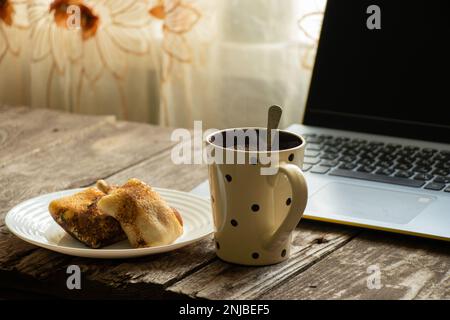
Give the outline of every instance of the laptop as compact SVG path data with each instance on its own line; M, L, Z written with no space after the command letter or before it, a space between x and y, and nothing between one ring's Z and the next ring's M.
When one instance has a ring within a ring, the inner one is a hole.
M411 0L392 1L366 0L352 1L328 0L324 17L303 123L291 125L288 130L302 135L307 141L303 171L308 181L309 199L304 218L407 234L450 241L450 73L450 25L448 21L449 1L435 0L427 2ZM375 12L366 9L375 4L379 9L379 28L368 27L367 19ZM207 182L192 191L205 197L209 194Z

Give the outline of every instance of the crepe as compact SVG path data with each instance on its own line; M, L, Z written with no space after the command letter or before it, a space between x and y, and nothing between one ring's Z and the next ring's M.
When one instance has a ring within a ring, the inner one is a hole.
M98 203L98 207L101 211L117 220L126 234L131 245L136 248L158 246L170 244L183 234L183 222L181 216L178 211L172 208L162 199L160 195L149 186L143 182L137 179L130 179L122 186L114 189L107 195L101 198Z
M54 220L67 232L72 236L89 247L94 248L99 248L125 239L126 236L117 220L110 216L105 214L99 210L97 205L99 200L107 194L95 187L91 187L71 196L64 197L53 201L49 204L49 211Z

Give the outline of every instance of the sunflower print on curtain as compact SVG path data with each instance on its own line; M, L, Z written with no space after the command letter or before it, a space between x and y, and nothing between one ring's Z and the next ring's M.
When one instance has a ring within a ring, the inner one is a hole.
M149 14L163 22L162 29L163 38L162 43L162 59L160 83L160 104L161 110L159 119L161 124L166 125L170 124L167 116L169 112L168 108L169 100L167 88L171 81L176 81L176 76L184 74L176 69L184 64L192 64L194 54L187 36L196 26L202 17L201 11L195 6L195 1L173 0L158 0L157 4L150 9Z
M26 45L28 24L26 4L26 0L0 0L0 99L0 103L13 104L11 105L29 103L29 80L28 76L29 64L27 54Z
M76 112L99 114L116 114L122 119L133 119L143 121L151 121L151 114L145 110L152 100L157 101L157 94L140 86L153 77L157 82L156 68L158 64L152 27L155 20L148 12L151 5L150 1L98 0L30 0L28 8L31 31L30 35L33 49L31 55L32 76L41 77L42 82L33 82L32 101L34 106L63 109ZM69 18L67 9L71 4L80 7L80 29L69 28L67 22Z
M275 103L284 106L285 121L281 126L300 121L315 55L326 0L39 0L0 0L0 104L25 105L94 114L113 114L123 119L185 127L192 127L194 120L202 120L205 127L223 127L265 124L264 108ZM72 5L80 7L81 21L80 28L73 30L67 26L67 8Z

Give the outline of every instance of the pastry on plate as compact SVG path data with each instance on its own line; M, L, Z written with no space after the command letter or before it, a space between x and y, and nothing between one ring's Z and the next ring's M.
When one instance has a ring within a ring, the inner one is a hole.
M110 216L105 214L99 210L97 204L100 199L106 195L105 192L96 187L91 187L73 195L65 197L52 201L49 206L50 213L54 220L67 232L72 236L83 243L87 246L93 248L99 248L126 239L126 236L117 220ZM112 191L115 187L109 187Z
M136 248L141 247L145 247L158 246L170 244L183 234L183 222L181 216L177 210L172 208L162 199L160 195L149 186L143 182L137 179L130 179L123 185L113 189L105 196L100 199L98 203L98 208L103 212L109 215L117 220L126 234L131 245Z

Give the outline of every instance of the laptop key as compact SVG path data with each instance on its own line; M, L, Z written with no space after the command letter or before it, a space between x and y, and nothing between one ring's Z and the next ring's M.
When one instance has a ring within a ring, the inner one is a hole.
M396 159L396 155L391 154L387 153L385 154L383 154L378 157L379 160L384 161L392 161Z
M415 152L414 151L410 151L405 149L403 149L399 150L396 154L397 156L404 157L408 157L413 156L411 155Z
M400 149L402 146L400 144L388 143L386 146L386 147L394 149Z
M367 166L362 166L357 169L357 171L368 173L369 173L375 170L375 167L374 166L366 165Z
M309 171L312 173L323 174L327 173L330 169L329 167L322 166L318 165L320 166L315 166Z
M433 181L434 182L438 183L442 183L447 184L445 183L450 183L450 177L437 176Z
M378 169L375 173L377 174L389 176L390 175L393 173L394 173L394 169L384 168L380 168L382 169Z
M309 164L314 165L320 162L320 158L316 157L304 157L304 162L305 164Z
M450 158L441 154L436 154L433 158L434 161L436 161L436 164L442 164L440 165L447 163L449 163L450 165Z
M330 167L334 167L338 165L339 163L338 161L332 160L324 160L319 164L322 166Z
M311 170L312 165L307 164L303 164L302 169L302 171L307 172L310 168Z
M437 169L433 171L433 174L441 176L446 176L450 174L450 170L442 169Z
M450 192L450 186L448 187L443 191L447 192Z
M415 159L412 157L406 157L404 156L399 158L395 161L399 162L397 163L408 164L410 165L414 163Z
M369 146L374 147L380 147L384 145L384 144L385 143L376 141L372 141L368 143Z
M388 168L392 166L392 163L388 161L380 161L375 164L375 165L382 168Z
M347 149L342 152L343 155L352 156L357 156L359 152L357 150L353 149Z
M414 177L415 180L419 180L426 181L431 180L434 176L432 174L422 173L418 173L420 174L416 174Z
M422 187L425 183L424 181L408 179L396 177L381 175L372 174L363 172L346 170L339 169L335 169L328 174L332 176L337 176L365 180L385 183L406 186L418 188Z
M330 153L339 153L340 150L337 148L333 147L329 147L325 149L325 152Z
M440 191L441 190L445 187L445 184L441 183L432 182L428 183L425 187L425 189L430 190Z
M374 147L369 145L364 145L358 149L362 152L379 152L378 147Z
M370 152L364 152L359 155L362 159L368 159L372 160L376 158L377 156L377 154Z
M348 170L352 170L357 167L357 165L353 163L346 163L342 164L339 168L341 169Z
M339 155L335 153L325 153L327 154L323 154L320 158L326 160L333 160L337 159Z
M324 140L323 138L319 137L311 137L307 139L307 142L310 143L314 143L319 144L323 142Z
M409 152L414 152L419 150L421 148L414 146L406 146L402 149Z
M428 160L421 160L417 162L416 165L422 167L431 167L433 165L434 161Z
M396 177L403 178L407 178L411 177L414 173L410 171L403 170L399 170L394 176Z
M306 150L304 155L308 157L315 157L319 155L320 153L320 151L312 150Z
M352 162L356 160L356 156L342 156L339 160L343 162L348 163Z
M425 160L430 158L431 156L432 158L432 154L431 153L427 153L422 151L420 151L416 153L415 152L414 157L417 159Z
M338 142L335 140L327 140L324 144L325 146L330 147L339 147L341 143L342 142Z
M357 149L361 146L360 143L351 141L352 142L346 142L343 146L343 148L350 149Z
M373 160L367 159L362 159L358 161L357 162L357 163L363 166L371 166L369 165L373 164Z
M314 150L318 151L322 150L323 146L320 144L314 143L310 143L308 142L306 146L306 150Z
M336 137L335 140L337 143L341 143L349 141L350 139L346 137Z
M424 174L429 173L432 169L431 167L427 167L417 166L413 168L413 171L417 173L421 173Z
M437 161L435 164L435 167L441 169L445 169L446 163L446 161L438 160Z
M397 165L394 168L399 170L406 171L411 169L412 167L412 165L402 163Z

